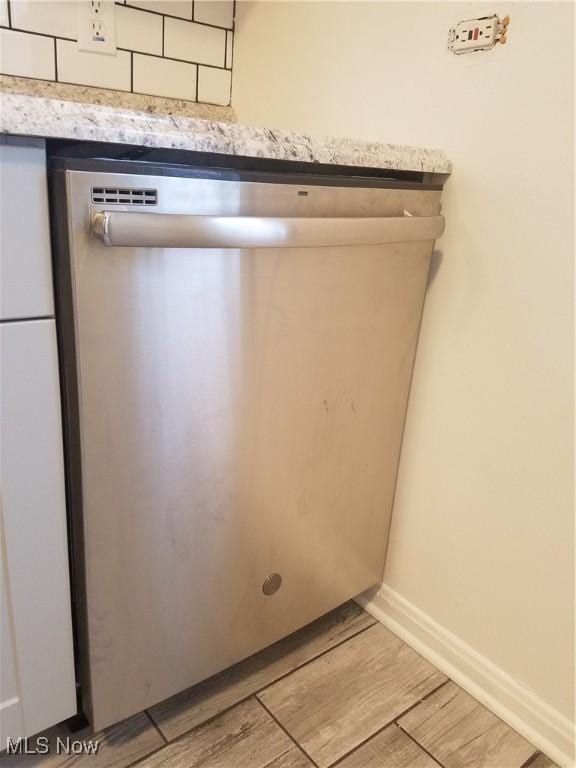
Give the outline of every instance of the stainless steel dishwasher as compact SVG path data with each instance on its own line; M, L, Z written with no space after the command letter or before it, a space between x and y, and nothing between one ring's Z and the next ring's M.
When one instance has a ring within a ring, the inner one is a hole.
M381 580L405 411L433 241L443 232L439 188L392 180L255 175L125 162L61 160L51 175L62 373L65 385L66 452L74 550L80 677L85 711L96 729L118 721L210 676L297 629Z

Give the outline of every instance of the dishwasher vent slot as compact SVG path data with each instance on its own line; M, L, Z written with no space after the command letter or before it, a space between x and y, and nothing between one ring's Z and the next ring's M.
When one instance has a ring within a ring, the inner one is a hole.
M92 202L97 203L139 205L157 205L157 189L124 188L92 187L91 191L92 195Z

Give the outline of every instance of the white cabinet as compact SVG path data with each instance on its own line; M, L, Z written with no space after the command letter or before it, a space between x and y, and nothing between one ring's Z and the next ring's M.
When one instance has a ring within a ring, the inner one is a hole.
M16 660L13 642L13 623L9 601L7 561L4 554L5 546L3 534L3 526L0 526L0 533L2 537L0 544L0 673L0 740L3 747L6 736L14 734L18 735L24 732L23 714L17 675Z
M40 203L34 185L45 172L44 148L34 146L2 146L2 181L9 177L13 186L33 184L30 198L18 193L7 203L5 186L1 197L3 320L0 324L0 530L1 540L0 587L1 654L0 697L0 735L5 745L5 738L32 735L76 713L76 704L65 500L61 414L55 318L33 319L53 312L52 285L49 259L46 273L45 255L49 248L45 181L40 209L29 210ZM18 239L16 220L26 235ZM11 319L29 312L29 319ZM5 227L13 233L6 237Z
M37 140L12 139L10 144L4 142L0 146L0 203L1 209L0 246L0 319L11 319L52 316L54 312L48 208L44 141Z

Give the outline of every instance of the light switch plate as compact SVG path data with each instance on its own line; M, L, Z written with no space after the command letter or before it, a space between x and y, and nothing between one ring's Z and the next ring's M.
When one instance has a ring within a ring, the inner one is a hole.
M116 55L117 51L116 44L116 27L115 4L112 0L77 0L77 18L78 50L112 55Z

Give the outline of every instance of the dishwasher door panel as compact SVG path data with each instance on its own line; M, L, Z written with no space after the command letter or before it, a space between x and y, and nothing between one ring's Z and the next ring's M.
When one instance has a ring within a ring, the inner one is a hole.
M229 666L295 630L381 580L403 423L431 251L430 241L381 246L236 250L104 247L79 223L72 228L71 264L82 476L87 662L86 705L96 729L141 710ZM275 573L283 580L275 595L263 594L264 580Z

